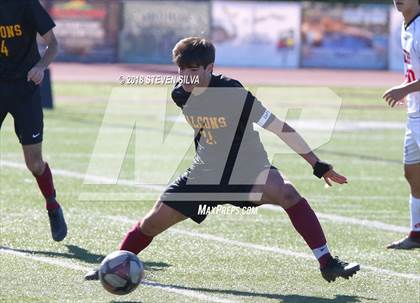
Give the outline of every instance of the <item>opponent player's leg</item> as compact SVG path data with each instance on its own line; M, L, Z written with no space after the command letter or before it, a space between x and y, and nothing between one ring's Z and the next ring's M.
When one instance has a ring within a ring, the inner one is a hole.
M126 250L136 254L140 253L143 250L152 242L153 238L175 224L184 220L188 218L187 217L175 209L170 207L161 201L159 199L144 218L135 223L125 236L119 246L119 250ZM93 269L86 274L84 278L86 280L99 280L99 273L98 269Z
M420 248L420 162L412 165L405 165L405 176L410 186L411 191L410 202L411 224L411 231L409 237L417 241L417 248ZM420 143L419 145L419 151L420 149Z
M387 246L387 248L394 249L409 249L420 248L420 163L415 164L405 165L404 168L405 176L410 186L411 193L409 200L409 205L411 218L410 223L410 232L407 236L400 240L392 243Z
M409 235L400 240L399 240L388 245L387 248L396 249L407 249L420 248L420 118L415 119L409 119L404 143L404 169L405 177L410 186L410 190L411 194L409 200L411 219L411 227Z
M347 279L354 274L360 269L359 265L355 263L350 264L339 260L338 258L332 258L328 248L326 239L319 220L307 201L302 197L293 185L289 181L285 181L277 169L271 168L268 174L267 180L263 188L263 194L261 202L278 205L284 208L297 232L301 235L319 262L322 275L328 282L333 281L338 277L343 277Z
M60 241L64 239L67 234L67 229L62 210L56 199L56 192L54 186L52 174L48 164L43 161L42 152L43 128L43 116L39 88L34 88L28 87L28 93L17 99L11 112L14 119L15 131L22 146L26 165L35 178L41 192L45 199L49 218L52 236L55 241ZM27 86L22 86L23 91Z

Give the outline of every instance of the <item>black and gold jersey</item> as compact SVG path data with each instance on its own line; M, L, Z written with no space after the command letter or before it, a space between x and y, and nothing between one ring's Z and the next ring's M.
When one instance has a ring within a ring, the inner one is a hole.
M182 110L184 116L189 125L194 129L196 153L192 167L225 171L227 166L231 172L234 165L242 167L246 166L258 169L269 164L266 152L260 139L259 133L254 128L254 123L259 125L263 128L270 124L274 117L253 94L243 87L239 81L220 75L212 75L209 87L200 94L196 95L186 92L179 83L172 92L172 99Z
M37 44L36 37L38 32L42 36L55 27L53 20L41 5L38 0L0 0L0 80L5 80L7 81L25 78L29 70L40 60L40 56Z

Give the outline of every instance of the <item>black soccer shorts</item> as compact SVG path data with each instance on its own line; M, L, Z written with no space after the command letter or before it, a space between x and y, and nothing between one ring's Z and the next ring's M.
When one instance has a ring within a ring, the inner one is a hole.
M221 201L207 200L202 198L202 194L206 194L208 196L219 193L242 193L246 195L250 193L262 193L262 186L246 185L230 185L226 186L220 185L195 185L187 184L188 180L191 176L191 169L188 169L168 186L161 196L160 199L163 203L176 210L197 223L204 221L207 216L207 214L200 213L200 209L207 208L213 208L219 205L230 204L234 206L242 208L257 207L261 205L258 201L251 201L243 199L240 201ZM197 201L192 201L174 200L174 194L184 194L186 193L191 193L197 196ZM277 169L274 166L264 166L260 171L265 168Z
M28 82L24 79L11 81L0 81L0 128L7 114L10 113L14 120L14 129L19 141L23 145L29 145L42 142L43 138L43 114L41 100L40 89L39 85L35 85L32 81Z

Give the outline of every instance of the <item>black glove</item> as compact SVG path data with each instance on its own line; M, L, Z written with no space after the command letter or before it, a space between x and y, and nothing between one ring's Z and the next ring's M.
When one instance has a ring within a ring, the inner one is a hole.
M326 173L333 168L333 166L325 162L319 161L318 160L314 166L313 173L313 174L319 178L322 178L324 175Z

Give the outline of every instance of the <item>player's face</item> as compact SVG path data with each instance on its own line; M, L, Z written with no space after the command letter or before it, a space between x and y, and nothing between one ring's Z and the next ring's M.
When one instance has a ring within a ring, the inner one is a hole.
M208 67L206 69L202 66L194 66L190 67L179 67L178 70L179 75L182 76L185 82L182 85L183 89L188 92L192 92L195 86L196 87L203 87L208 85L208 82L210 75L211 72Z
M418 0L394 0L394 4L398 11L402 13L404 13L412 11L417 11L419 8L420 7L419 2Z

